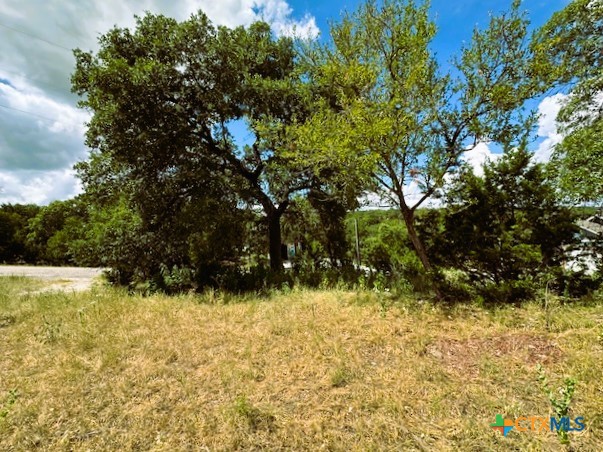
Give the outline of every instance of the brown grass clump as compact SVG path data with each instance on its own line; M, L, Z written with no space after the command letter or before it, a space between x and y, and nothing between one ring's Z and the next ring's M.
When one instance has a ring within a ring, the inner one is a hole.
M556 344L544 337L531 334L521 333L517 334L507 334L491 337L459 340L444 338L440 339L435 343L429 345L426 350L429 354L441 361L446 370L462 376L474 378L479 377L481 359L485 357L503 362L512 360L516 362L521 362L527 365L556 363L561 358L562 352Z
M569 307L553 326L540 307L486 309L473 306L449 310L427 303L387 299L368 293L295 291L262 299L228 297L215 293L197 297L138 297L103 288L84 293L27 293L25 280L0 280L0 450L408 450L562 450L555 435L513 432L505 438L489 427L498 413L508 417L550 415L550 405L537 382L536 363L542 363L553 384L570 375L579 380L571 412L584 417L588 429L570 436L575 450L598 450L603 440L603 368L603 307Z

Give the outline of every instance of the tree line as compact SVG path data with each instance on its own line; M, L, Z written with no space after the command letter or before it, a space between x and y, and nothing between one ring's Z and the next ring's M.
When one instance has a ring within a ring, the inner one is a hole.
M89 159L75 166L86 192L74 202L74 220L60 229L73 238L68 251L77 264L96 263L111 267L115 280L124 284L148 284L161 289L228 285L240 289L292 277L283 271L282 242L302 243L295 267L301 279L320 271L357 281L363 275L355 261L348 220L365 193L375 193L395 208L364 243L373 282L380 278L432 292L439 299L483 293L505 300L527 297L541 281L554 281L561 291L572 285L562 265L578 236L570 203L601 200L601 51L603 2L575 0L537 31L529 32L529 19L517 0L502 14L493 16L486 28L477 28L448 66L441 66L431 46L437 30L425 2L383 0L366 2L331 27L329 39L314 42L274 36L266 22L235 28L215 26L202 11L182 22L151 13L137 19L135 29L114 28L100 37L98 52L75 51L76 67L72 79L73 91L81 96L80 106L92 113L85 140L91 151ZM526 107L554 89L570 93L559 117L565 136L550 165L535 164L527 151L538 117ZM500 161L487 164L482 178L475 175L462 160L465 152L486 141L506 151ZM424 209L427 200L439 199L441 209ZM422 195L410 198L409 187Z

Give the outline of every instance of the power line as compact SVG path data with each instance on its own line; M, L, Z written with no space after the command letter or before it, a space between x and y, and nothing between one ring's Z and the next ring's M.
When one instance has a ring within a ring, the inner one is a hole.
M0 23L0 27L2 27L29 37L46 43L53 46L72 52L72 49L66 47L48 40L21 30L12 27L4 24Z
M0 103L0 107L7 109L16 111L22 113L37 117L41 119L48 120L48 121L57 122L57 119L54 119L47 117L34 113L28 111L22 110L12 107L1 104Z

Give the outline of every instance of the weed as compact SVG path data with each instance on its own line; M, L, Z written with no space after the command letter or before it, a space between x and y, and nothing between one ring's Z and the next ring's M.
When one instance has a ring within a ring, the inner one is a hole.
M558 298L554 296L551 296L549 289L549 283L552 281L548 281L546 284L544 294L544 306L545 326L547 332L551 332L556 313L560 307L560 302Z
M375 293L379 293L387 291L389 291L388 283L387 279L384 274L378 272L374 279L373 286L373 290Z
M246 396L239 395L235 400L234 405L234 412L239 418L243 419L251 431L262 430L273 431L275 427L275 416L254 406Z
M331 385L338 388L346 386L350 383L354 376L353 372L345 365L341 365L336 368L331 377Z
M381 294L379 297L380 316L383 318L387 317L386 316L388 311L392 305L392 301L387 297L386 298L386 294Z
M7 314L3 314L1 315L0 316L0 328L7 327L15 323L17 318L13 315Z
M35 335L38 340L43 343L48 344L53 343L57 341L61 334L61 325L59 321L55 323L51 322L45 317L43 317L43 324L36 330Z
M566 417L569 415L570 406L573 396L575 390L576 380L572 378L566 378L564 381L564 385L557 391L560 395L560 399L555 395L555 391L552 390L550 386L543 367L539 364L537 368L538 374L538 379L541 385L541 389L548 398L550 403L557 418ZM561 444L565 444L569 445L570 441L568 433L562 426L557 432Z
M356 289L360 291L363 291L367 290L368 286L368 281L367 277L363 272L358 278L357 286Z
M0 421L6 418L11 408L19 397L19 392L15 389L10 390L6 399L2 405L0 409Z

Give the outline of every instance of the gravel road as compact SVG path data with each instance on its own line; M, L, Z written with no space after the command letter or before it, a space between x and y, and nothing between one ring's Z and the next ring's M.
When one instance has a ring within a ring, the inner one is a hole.
M23 276L46 280L51 283L45 290L55 290L82 291L90 289L93 283L102 273L104 269L96 268L61 267L25 266L12 266L0 265L0 276Z

